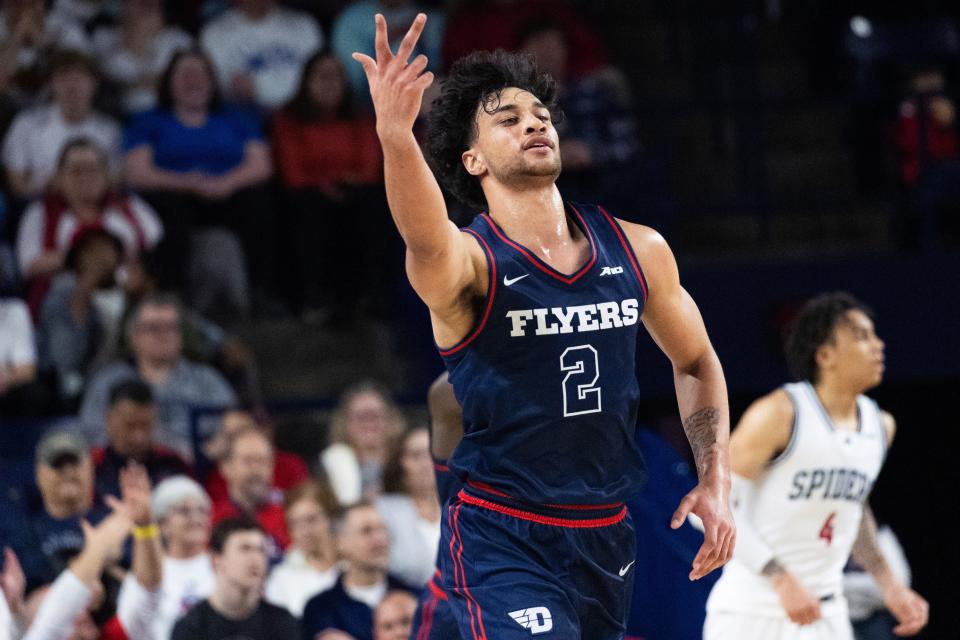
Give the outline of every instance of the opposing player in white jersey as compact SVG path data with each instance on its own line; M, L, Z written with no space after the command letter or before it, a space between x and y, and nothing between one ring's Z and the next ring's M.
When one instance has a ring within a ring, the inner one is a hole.
M915 635L927 623L928 605L924 599L904 585L891 573L877 545L875 520L866 502L896 431L893 418L862 393L880 384L884 368L884 344L877 335L869 310L846 293L830 293L810 300L799 313L787 342L788 361L800 383L788 384L752 403L731 437L731 463L734 476L733 497L738 538L734 556L709 596L704 640L852 640L853 636L842 591L842 571L850 555L876 578L887 606L898 622L893 632L901 636Z

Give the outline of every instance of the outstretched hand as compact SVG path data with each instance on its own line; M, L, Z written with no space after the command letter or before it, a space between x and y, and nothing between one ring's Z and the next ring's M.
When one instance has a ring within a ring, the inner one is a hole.
M671 529L678 529L691 513L702 519L704 531L704 542L694 559L689 577L692 580L698 580L723 565L732 557L736 535L734 520L729 504L729 491L724 489L722 483L707 483L701 482L682 499L671 521Z
M351 57L362 65L368 81L377 117L377 129L382 139L394 133L409 134L419 113L424 91L433 82L434 76L432 72L424 72L428 63L427 57L421 54L408 63L410 57L422 32L427 19L425 14L419 13L401 42L395 56L391 50L388 40L386 20L382 14L376 14L375 59L362 53L354 52Z

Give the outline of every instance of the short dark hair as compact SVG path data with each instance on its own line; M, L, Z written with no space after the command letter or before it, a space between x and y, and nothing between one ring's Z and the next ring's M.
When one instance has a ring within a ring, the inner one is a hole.
M175 107L172 92L172 77L180 61L188 57L195 57L201 59L205 64L211 83L211 99L208 108L209 112L219 111L222 107L223 102L219 87L217 72L210 58L201 48L195 47L183 49L175 53L164 70L158 83L157 98L157 107L163 110L172 111Z
M819 381L819 370L816 360L816 353L819 347L831 341L835 327L850 310L859 310L873 319L873 311L847 292L829 292L810 299L801 309L793 322L785 344L785 354L789 368L795 379L809 381L815 383Z
M97 64L93 58L80 50L70 49L62 49L54 52L51 56L48 65L49 74L51 77L56 74L67 70L80 69L86 72L95 79L99 79L99 71Z
M234 534L240 532L253 531L257 531L266 536L266 533L262 526L255 520L247 516L239 516L223 519L214 526L211 534L209 546L212 553L221 555L230 537Z
M559 120L561 114L556 112L558 92L557 82L548 74L539 72L532 56L499 50L492 52L474 52L454 63L448 76L443 83L441 94L433 103L428 122L427 153L431 166L441 185L457 198L471 207L482 209L486 207L486 200L478 179L467 172L462 163L462 155L470 146L477 134L475 118L478 107L490 112L498 107L502 90L509 87L516 87L534 94L551 112L555 120Z
M152 405L154 402L154 395L149 385L139 378L128 378L117 383L110 388L108 399L108 404L111 408L121 401L128 400L140 405Z
M332 530L334 534L338 536L343 533L347 518L351 512L360 509L372 509L376 510L374 503L366 499L361 499L351 504L343 505L333 514L332 523Z

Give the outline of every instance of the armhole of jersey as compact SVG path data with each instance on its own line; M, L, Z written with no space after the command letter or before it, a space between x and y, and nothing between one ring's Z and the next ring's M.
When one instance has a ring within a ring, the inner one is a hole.
M618 238L629 261L635 274L642 291L644 306L649 296L648 284L639 261L631 245L627 239L624 231L619 222L602 207L597 204L597 207L611 226L615 234Z
M460 230L475 237L484 251L488 268L488 288L482 316L478 319L476 324L467 334L464 338L454 345L445 349L441 348L437 345L438 350L441 357L453 356L474 341L484 328L490 316L496 291L497 282L496 265L494 255L488 244L479 233L472 229L467 228Z
M877 422L879 429L882 449L881 454L881 465L885 462L889 449L889 442L882 410L880 408L878 404L871 398L869 400L872 404L877 416Z
M787 458L792 452L795 447L798 438L800 406L799 401L792 392L784 388L785 393L787 394L793 406L794 412L793 420L791 426L791 433L786 448L768 462L765 470L769 470Z

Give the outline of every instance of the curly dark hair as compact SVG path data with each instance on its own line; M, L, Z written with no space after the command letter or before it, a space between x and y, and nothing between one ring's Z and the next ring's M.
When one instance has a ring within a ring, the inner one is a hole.
M433 170L442 186L454 196L472 208L486 209L486 201L478 179L467 172L462 163L462 154L470 147L477 134L475 115L479 107L490 113L498 107L502 89L516 87L532 93L550 110L556 122L562 115L556 111L558 94L557 82L548 74L539 72L532 56L498 50L493 52L474 52L455 62L443 83L441 95L434 100L428 121L427 156Z
M833 340L833 331L837 325L850 310L858 310L873 318L873 311L847 292L831 292L814 297L803 306L792 324L785 346L785 353L788 365L794 377L798 380L804 380L816 383L819 378L819 370L816 360L816 352L819 347Z

